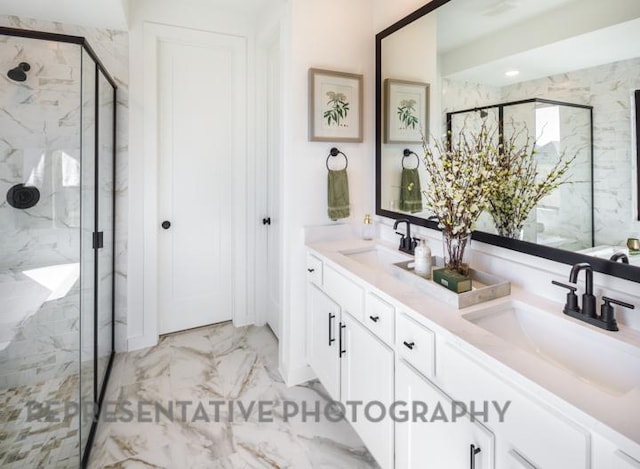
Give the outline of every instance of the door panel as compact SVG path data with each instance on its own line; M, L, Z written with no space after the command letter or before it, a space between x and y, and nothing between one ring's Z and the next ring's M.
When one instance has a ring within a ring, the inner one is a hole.
M280 79L279 38L275 39L269 49L267 63L267 146L268 150L267 175L267 212L271 220L267 233L267 322L277 337L279 337L280 326L282 271L280 241L281 237L280 212L279 202L280 198L280 169L278 157L280 153Z
M318 378L333 399L338 400L340 396L340 372L339 343L338 336L339 332L340 310L339 306L317 288L309 284L308 289L308 309L309 313L308 338L308 362Z
M465 469L472 467L479 469L494 469L494 438L492 433L479 423L473 423L467 417L459 418L456 422L433 420L425 422L410 417L406 423L396 423L396 467L410 469L434 468ZM406 402L413 406L414 401L424 403L428 409L433 409L440 404L445 409L451 409L451 402L448 397L404 362L400 361L397 367L396 382L396 401ZM474 467L471 463L471 445L480 450L474 457ZM432 410L427 413L427 420L429 415L434 414Z
M234 245L234 232L244 214L244 208L235 196L237 192L234 182L234 162L243 159L242 149L237 146L238 117L245 117L246 110L238 100L245 82L238 64L244 58L244 43L242 39L202 32L195 38L192 33L188 41L160 40L158 44L158 85L159 231L158 279L159 283L159 330L162 334L228 320L233 317L235 277L234 251L246 247ZM171 222L170 229L160 228L164 220Z
M359 322L347 313L343 313L342 321L346 327L343 332L345 352L341 360L341 401L346 402L362 402L365 406L372 402L381 403L385 409L389 409L394 399L394 352L378 339ZM380 414L378 406L372 406L370 413L371 419L367 419L366 407L360 406L357 412L357 419L351 423L382 469L392 469L394 454L394 423L388 416L379 422L375 421Z

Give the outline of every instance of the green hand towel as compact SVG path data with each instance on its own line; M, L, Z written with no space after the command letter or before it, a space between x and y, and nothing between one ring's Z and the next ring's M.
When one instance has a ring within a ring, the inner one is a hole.
M401 178L400 206L400 210L412 213L419 212L423 210L420 180L418 169L411 169L403 168Z
M347 172L345 168L342 170L328 170L328 215L330 219L334 221L338 219L349 217L350 213L349 204L349 193Z

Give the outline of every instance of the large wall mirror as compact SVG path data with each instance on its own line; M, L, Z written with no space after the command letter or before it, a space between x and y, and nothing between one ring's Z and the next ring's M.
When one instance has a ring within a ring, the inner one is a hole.
M564 155L575 156L564 184L539 202L516 237L500 236L490 215L482 214L473 237L481 241L569 264L588 261L600 272L640 282L640 255L631 255L626 240L640 237L639 163L640 147L637 136L640 125L636 90L640 90L640 1L629 0L435 0L376 35L377 151L376 213L381 216L410 219L413 223L434 228L438 227L420 200L403 193L401 181L412 171L422 187L427 183L421 158L423 151L421 131L429 138L440 138L449 130L478 127L482 122L505 133L525 129L537 143L537 164L542 173ZM615 253L626 253L629 264L610 260Z

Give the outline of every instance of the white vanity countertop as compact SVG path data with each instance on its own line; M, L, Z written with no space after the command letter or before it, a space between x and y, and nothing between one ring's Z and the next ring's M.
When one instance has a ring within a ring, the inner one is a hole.
M510 296L459 310L406 284L386 271L367 266L345 256L341 251L365 249L376 244L395 250L396 246L381 240L344 239L339 241L309 243L307 247L347 273L359 278L404 306L413 317L436 332L446 335L448 341L469 352L494 372L505 378L536 399L570 417L585 427L625 448L640 452L640 388L633 389L625 394L614 394L590 384L568 371L553 365L511 344L463 318L462 315L510 300L516 300L557 315L562 319L613 337L640 350L640 332L623 328L618 332L607 332L562 314L563 305L537 296L512 285ZM629 370L633 373L639 370Z

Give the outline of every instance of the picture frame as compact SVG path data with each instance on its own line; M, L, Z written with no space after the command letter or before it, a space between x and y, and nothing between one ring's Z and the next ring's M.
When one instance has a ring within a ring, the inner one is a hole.
M423 134L428 139L429 133L429 95L430 85L426 83L387 78L384 84L385 101L384 123L384 143L421 143Z
M363 112L363 75L311 68L309 72L309 141L351 142L363 142L363 124L362 120Z

